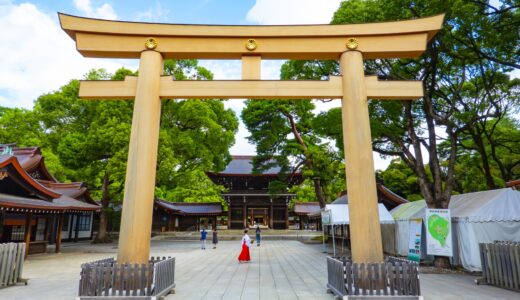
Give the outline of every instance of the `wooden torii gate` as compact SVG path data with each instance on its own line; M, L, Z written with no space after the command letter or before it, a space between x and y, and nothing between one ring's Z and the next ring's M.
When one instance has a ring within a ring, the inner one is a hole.
M149 255L161 107L161 99L245 98L254 99L303 99L342 98L342 125L344 136L346 175L349 197L350 227L353 261L358 262L383 262L383 255L377 201L368 106L367 99L417 99L423 96L422 81L380 81L374 76L364 76L363 59L390 58L415 58L424 52L428 41L441 29L443 15L413 20L382 23L345 25L261 26L228 26L137 23L91 19L59 14L62 29L76 42L77 51L86 57L121 58L140 58L139 76L128 77L123 81L81 81L80 97L88 99L135 99L128 159L118 254L118 263L143 263L148 261ZM342 74L325 81L260 81L261 59L308 59L339 60ZM242 59L242 80L216 81L177 81L168 76L162 76L164 59Z

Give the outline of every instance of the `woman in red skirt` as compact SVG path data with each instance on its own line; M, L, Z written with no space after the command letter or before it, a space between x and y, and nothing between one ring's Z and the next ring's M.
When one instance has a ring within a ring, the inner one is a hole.
M251 240L247 233L248 233L248 229L244 230L244 235L242 238L241 242L242 246L242 250L238 258L239 263L244 262L248 262L252 259L250 259L250 254L249 249L251 245Z

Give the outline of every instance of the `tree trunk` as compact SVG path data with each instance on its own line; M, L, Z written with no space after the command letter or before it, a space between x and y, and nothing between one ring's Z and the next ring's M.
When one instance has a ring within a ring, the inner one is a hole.
M108 215L107 211L110 202L109 191L109 175L106 171L103 179L102 194L102 209L100 215L99 229L93 243L109 243L112 241L108 234L107 235Z
M319 178L315 178L313 179L315 192L319 202L320 206L320 208L324 208L327 202L327 200L323 192L323 188L321 185L320 180Z

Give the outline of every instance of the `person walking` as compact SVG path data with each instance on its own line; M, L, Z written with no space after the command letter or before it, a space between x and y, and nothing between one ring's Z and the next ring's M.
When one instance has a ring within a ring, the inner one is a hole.
M256 238L257 246L260 246L261 236L261 231L259 227L260 226L257 226L256 231Z
M212 237L213 249L217 249L216 248L218 241L218 234L216 226L212 233Z
M201 232L201 239L200 237L201 245L201 249L204 250L206 249L206 242L207 236L207 232L204 227Z
M251 260L250 255L249 249L251 245L251 240L247 233L248 233L248 230L246 228L244 231L244 234L241 240L242 248L242 250L238 258L239 263L245 262L249 262Z

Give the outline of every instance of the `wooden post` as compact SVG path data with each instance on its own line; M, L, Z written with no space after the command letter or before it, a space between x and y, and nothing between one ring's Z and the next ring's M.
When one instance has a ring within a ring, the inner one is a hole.
M75 217L74 240L75 244L78 241L79 235L80 216L80 214L76 214Z
M243 227L246 228L247 228L247 206L245 202L245 198L244 196L243 211Z
M286 201L285 210L285 226L286 228L284 229L289 229L289 221L288 206L287 202Z
M245 80L259 80L261 77L261 56L255 55L257 56L242 56L242 79Z
M273 208L272 197L270 200L270 214L269 219L270 229L273 229L274 228L273 215Z
M33 216L31 212L28 212L26 216L24 231L24 241L26 245L25 252L25 259L28 255L30 246L31 233L31 229L32 217Z
M149 259L154 194L161 109L161 102L159 97L160 77L163 71L163 58L159 52L148 50L141 53L133 115L126 175L124 198L122 213L117 262L121 264L126 263L136 263L140 264L147 263Z
M59 215L57 232L56 235L56 240L55 253L59 253L61 248L62 232L64 220L64 215L63 213Z
M226 229L231 229L231 205L230 200L228 204L227 221L228 219L227 224L228 228Z
M350 226L352 241L352 255L354 263L376 263L383 262L383 256L376 190L370 124L366 88L362 53L357 51L348 51L341 54L340 63L342 74L343 91L342 108L342 120L346 175L348 191Z

